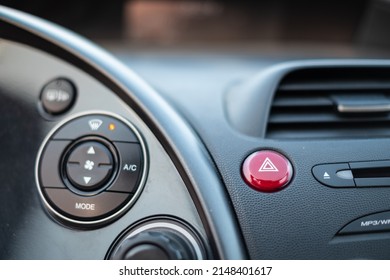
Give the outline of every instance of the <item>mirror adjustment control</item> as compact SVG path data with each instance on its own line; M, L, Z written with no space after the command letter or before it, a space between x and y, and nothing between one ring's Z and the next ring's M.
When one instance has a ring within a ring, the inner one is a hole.
M75 102L76 96L76 89L73 83L66 79L59 78L50 82L43 87L41 94L41 98L40 96L42 106L46 113L53 115L57 115L62 114L68 111L72 106Z

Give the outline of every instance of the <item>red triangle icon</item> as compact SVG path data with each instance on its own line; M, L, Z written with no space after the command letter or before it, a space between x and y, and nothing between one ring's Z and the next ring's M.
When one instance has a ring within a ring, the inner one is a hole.
M262 164L258 171L259 172L277 172L279 171L270 159L267 157Z

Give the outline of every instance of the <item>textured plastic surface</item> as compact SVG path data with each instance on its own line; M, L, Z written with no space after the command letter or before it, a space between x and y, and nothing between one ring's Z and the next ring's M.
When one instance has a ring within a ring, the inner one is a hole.
M327 139L278 141L264 138L264 130L253 138L253 133L265 127L274 90L285 74L297 68L312 68L341 66L358 67L368 67L372 65L388 67L389 61L359 60L326 60L284 63L265 68L247 82L226 92L226 88L229 84L229 76L219 84L212 87L205 85L197 87L197 95L182 95L166 82L150 75L153 71L142 73L146 78L151 80L159 87L164 88L197 130L214 158L226 185L236 211L251 258L262 259L372 259L389 258L390 236L385 234L376 236L366 235L353 238L337 237L338 231L352 220L365 215L390 209L388 198L390 194L390 188L342 188L338 189L325 187L315 179L312 173L313 166L325 163L346 163L356 161L390 160L390 142L386 138L370 139L331 140ZM248 155L261 149L271 149L286 155L291 161L294 171L294 176L289 186L281 191L272 194L257 192L248 187L240 175L242 163ZM244 118L248 113L249 103L255 107L250 118L246 119L245 125L239 131L233 124L229 110L236 110L237 116ZM192 72L182 73L178 70L171 73L173 77L180 74L183 80ZM244 100L248 101L247 106L239 107ZM233 101L233 93L240 97ZM204 63L204 70L210 64ZM206 109L208 113L206 117L203 113Z
M251 258L264 259L389 259L390 236L388 232L338 236L338 231L347 224L357 218L372 213L389 210L390 188L328 188L317 181L312 174L312 166L325 163L346 163L356 161L388 160L390 144L387 138L338 140L320 139L313 140L303 139L278 140L264 139L264 134L252 135L265 127L273 93L283 76L296 68L331 68L338 67L355 68L376 67L385 69L390 66L390 61L382 60L308 60L277 64L273 61L252 57L250 62L243 58L232 61L227 57L208 57L194 59L185 57L182 64L177 65L170 61L170 57L157 57L155 62L148 67L133 55L117 55L167 95L191 122L204 141L216 162L228 190L244 235ZM287 188L279 192L270 194L257 192L248 187L240 175L242 163L248 155L261 149L269 149L281 152L290 159L294 169L294 177ZM230 109L245 120L237 126L232 125ZM243 80L243 83L232 86L233 80ZM251 75L250 71L257 67L258 74ZM218 79L208 82L217 72ZM202 82L190 84L194 79ZM192 65L196 65L198 72L194 71ZM216 72L215 65L221 65ZM189 83L192 89L186 90ZM237 99L233 99L231 95L236 95ZM165 73L162 78L158 73Z
M276 141L264 139L264 130L254 138L247 138L242 134L233 136L226 130L225 136L219 124L220 135L225 139L222 145L212 145L211 152L215 156L229 190L246 238L251 257L256 258L276 258L287 259L292 258L307 259L314 258L329 259L342 258L365 259L390 258L389 251L385 250L390 244L390 237L374 238L360 238L354 241L349 239L338 239L338 242L330 242L344 225L350 221L367 214L390 209L387 198L390 194L389 188L364 189L350 188L340 189L324 188L311 174L312 167L320 163L385 160L390 158L389 148L390 142L386 139L360 139L342 140L320 139L315 141L303 140ZM243 183L232 173L240 167L229 163L239 162L247 152L261 147L282 151L292 160L295 173L294 178L289 187L270 196L255 194L242 187ZM387 61L306 61L278 65L264 71L251 81L253 88L252 92L241 91L243 99L252 97L252 103L257 104L256 114L251 117L264 128L267 122L272 96L278 83L286 73L297 68L312 68L346 66L351 67L375 65L379 67L388 65ZM213 143L211 130L216 129L215 125L208 123L209 130L203 127L205 143ZM265 103L260 102L259 98L268 99Z

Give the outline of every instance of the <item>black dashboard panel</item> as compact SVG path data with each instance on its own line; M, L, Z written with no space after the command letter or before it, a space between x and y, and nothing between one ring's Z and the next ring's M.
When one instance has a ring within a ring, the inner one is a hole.
M126 53L113 49L117 58L141 74L145 82L110 55L81 38L58 27L6 8L0 8L0 108L2 113L0 174L3 184L2 207L0 213L0 259L113 259L145 257L168 258L249 259L388 259L390 242L389 215L389 144L386 126L389 121L389 60L329 59L287 61L281 58L267 59L245 55L230 56L225 54L199 56L162 54L153 57ZM40 99L43 87L59 77L72 82L78 97L65 113L53 114L43 111ZM120 215L80 216L100 205L87 199L106 193L135 195L119 203ZM280 187L263 192L249 186L251 181L243 176L243 165L247 157L259 151L268 151L250 171L265 180L257 181L259 187L265 181ZM46 188L56 192L66 190L81 197L72 201L79 212L66 212L45 194L46 202L38 193ZM137 182L139 189L112 188L122 171L135 171L140 162L145 163L141 177L123 180ZM136 163L123 163L119 146L124 143L144 143L139 153L143 157ZM89 171L94 170L93 156L98 150L103 152L102 165L114 170L92 186ZM44 140L61 142L63 152L50 152L48 156L63 164L38 163L41 152L48 150ZM105 117L119 118L135 133L122 138L111 139L108 135L119 126L115 121L106 121ZM277 178L281 168L275 153L287 162L285 182ZM91 130L88 134L78 133L78 124L69 130L69 120L83 120L80 126ZM56 176L46 178L45 170ZM38 189L42 181L51 182ZM160 244L166 236L171 242ZM137 249L129 253L126 246ZM102 124L105 133L97 131ZM76 165L79 173L71 173ZM138 254L140 247L147 253ZM151 243L145 248L144 240Z
M385 136L379 137L368 130L361 131L365 136L333 137L309 139L269 139L264 137L271 104L279 83L287 74L299 69L313 69L342 68L344 72L348 69L383 69L382 74L387 75L388 60L331 60L327 59L298 61L285 63L257 60L247 61L245 57L240 59L240 63L234 64L230 57L222 56L208 60L198 59L196 65L201 73L195 77L201 82L188 92L184 91L184 84L192 79L194 72L190 69L182 71L182 66L171 66L162 80L155 76L156 69L143 67L140 62L124 56L120 56L163 92L192 123L201 136L217 164L220 170L233 201L252 258L261 259L336 259L340 258L353 259L378 259L388 258L387 248L389 235L386 230L364 229L358 234L339 235L340 230L349 223L369 215L383 212L385 218L388 207L389 188L379 187L370 179L371 184L363 188L331 188L318 182L313 175L312 167L324 164L328 165L361 162L379 163L388 160L388 142ZM270 194L256 192L247 186L241 175L242 164L248 155L260 150L272 150L282 153L292 162L294 173L292 182L282 191ZM247 65L226 70L220 69L218 77L211 83L207 83L212 66L237 65ZM156 55L157 66L162 68L167 59ZM175 86L168 82L178 76L183 83L178 82ZM257 65L258 73L251 73L253 65ZM386 223L386 219L373 221ZM368 93L367 89L363 88L363 92Z

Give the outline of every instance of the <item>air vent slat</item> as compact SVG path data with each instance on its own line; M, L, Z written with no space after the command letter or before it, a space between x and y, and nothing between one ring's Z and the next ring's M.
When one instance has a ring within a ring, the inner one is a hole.
M266 137L277 139L313 139L336 138L355 138L360 137L367 138L390 137L390 113L376 110L339 110L337 105L352 104L357 100L357 104L363 108L372 108L372 103L378 101L379 105L390 98L390 69L384 68L328 68L305 69L292 72L282 80L275 94L268 121Z
M272 114L270 117L268 122L271 124L275 123L296 124L294 123L307 124L317 123L319 124L326 123L333 124L331 123L345 124L345 125L353 123L361 123L366 122L370 123L373 122L377 122L388 121L383 119L383 117L368 118L360 117L345 118L341 118L336 115L328 114L318 114L314 113L308 114L298 114L300 113L290 114L286 113L284 114Z
M363 138L377 138L390 137L390 131L384 131L382 128L378 129L370 129L370 132L362 133L361 128L355 129L351 129L345 130L344 128L339 130L335 129L331 131L327 130L312 129L306 130L301 130L294 135L287 131L288 130L277 128L279 129L271 129L268 133L268 137L274 139L298 140L307 139L326 139L333 138L340 139Z
M315 83L301 84L303 83L295 84L290 84L281 86L278 90L285 91L318 91L341 90L388 90L390 87L390 82L385 82L381 83L377 81L369 82L364 82L354 81L356 82L340 83L334 83L330 82L326 83Z
M278 98L275 99L273 105L275 107L316 107L327 106L331 106L333 105L332 101L328 98L316 97L301 97L297 96L297 98L288 97Z

